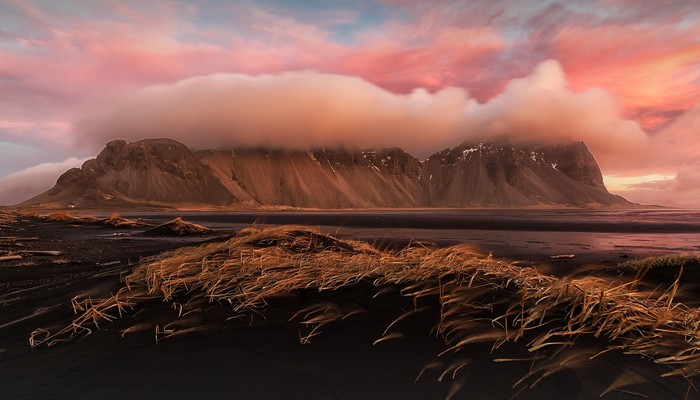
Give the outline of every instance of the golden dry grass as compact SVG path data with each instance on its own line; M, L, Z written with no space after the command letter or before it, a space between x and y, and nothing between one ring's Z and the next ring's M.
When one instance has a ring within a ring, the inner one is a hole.
M204 226L185 221L181 217L177 217L172 220L148 230L145 232L146 234L165 235L178 235L182 236L187 235L196 235L205 234L211 232L212 230Z
M670 255L651 257L635 260L630 260L616 265L614 269L623 272L635 272L661 268L674 268L694 266L700 265L700 255L696 254L680 254L678 255Z
M48 215L37 215L36 217L45 222L62 222L81 225L84 224L100 224L116 228L135 228L153 226L140 219L128 219L121 217L117 214L113 214L106 218L99 218L93 215L83 216L75 215L65 211L49 213Z
M18 220L18 216L16 213L8 211L0 211L0 225L9 225L16 222Z
M116 228L131 228L148 227L153 225L140 219L130 219L124 218L115 213L106 218L99 221L101 224L109 226Z
M39 216L40 219L45 222L64 222L76 224L89 224L96 223L100 221L100 219L94 216L76 216L70 213L66 212L55 212L43 216Z
M642 291L636 281L627 282L597 277L559 278L539 273L536 268L520 266L514 263L475 256L464 247L432 248L416 246L399 251L380 251L364 242L338 239L304 227L289 226L260 230L247 228L229 241L169 251L141 263L125 278L123 287L114 295L103 299L74 298L73 307L78 316L71 324L56 332L37 328L30 337L31 346L52 345L78 335L88 334L102 325L121 317L140 303L151 300L169 301L181 316L187 313L189 302L198 297L230 306L234 315L256 310L263 313L267 300L299 289L332 290L364 281L372 282L375 286L400 285L403 295L414 299L433 298L439 303L440 315L436 328L447 344L445 352L461 351L472 343L487 342L497 347L508 341L522 341L530 352L570 348L575 340L583 335L605 339L611 349L644 356L669 367L667 376L693 377L700 371L700 310L674 301L679 281L662 291ZM535 368L517 384L534 385L547 375L599 355L577 353L545 368ZM301 312L306 324L314 328L302 341L318 333L316 328L346 316L323 307ZM156 331L156 337L177 334L174 329ZM378 342L396 336L390 326Z

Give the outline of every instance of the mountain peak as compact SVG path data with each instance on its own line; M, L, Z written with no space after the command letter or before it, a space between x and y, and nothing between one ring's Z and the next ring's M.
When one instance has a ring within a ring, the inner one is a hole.
M29 204L72 204L79 207L106 207L127 206L133 204L163 204L182 203L227 205L233 200L230 194L206 166L202 165L185 145L170 139L149 139L131 143L121 140L110 141L95 159L87 160L81 168L73 168L62 175L55 186L47 192L25 202Z
M533 141L514 141L504 135L491 138L467 140L457 147L437 153L444 159L448 159L452 162L463 161L477 153L483 154L490 153L495 155L499 152L504 155L509 154L512 158L516 155L529 157L534 163L560 171L570 178L590 186L607 191L604 185L602 173L594 157L583 141L568 141L552 143L544 143Z

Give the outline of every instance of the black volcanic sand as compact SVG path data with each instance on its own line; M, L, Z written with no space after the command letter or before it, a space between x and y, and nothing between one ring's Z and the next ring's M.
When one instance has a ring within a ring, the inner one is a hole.
M227 308L216 304L202 304L203 312L192 316L204 330L155 342L153 325L171 322L176 316L168 304L155 301L82 339L49 347L29 348L29 333L37 327L53 329L64 326L74 317L69 300L79 293L93 293L98 298L120 288L120 274L128 273L140 257L156 254L164 250L211 240L224 240L239 222L207 222L208 215L200 214L184 218L218 230L219 237L164 238L135 236L145 229L130 230L25 220L1 232L0 236L36 237L40 240L19 241L24 247L5 243L0 250L62 250L61 256L34 255L18 261L0 262L0 399L94 399L150 398L155 399L231 398L254 399L439 399L447 397L469 399L518 399L590 399L598 397L615 379L628 379L637 383L611 392L603 398L620 399L676 399L685 397L688 383L678 378L659 378L667 369L643 358L610 352L575 369L565 369L522 391L511 386L531 370L531 361L493 362L492 358L531 358L522 343L508 343L491 354L491 345L472 345L467 352L437 356L446 346L432 331L439 313L435 302L425 299L427 310L396 324L403 337L372 345L392 321L414 307L411 299L399 295L400 287L394 287L373 299L379 290L366 282L331 292L297 291L284 298L272 299L263 316L252 314L246 319L227 320ZM310 330L290 318L303 307L329 301L364 312L325 327L309 344L300 344L299 337ZM340 232L347 236L357 233L386 247L399 247L408 241L400 232L375 235L367 226L351 226L346 222ZM556 272L570 271L577 260L550 260L544 252L531 257L531 262L545 262ZM592 352L603 349L607 343L582 337L571 351ZM437 244L450 244L456 240L438 230L432 237ZM649 276L650 284L669 285L672 275ZM466 363L453 377L451 372L438 381L445 366ZM609 265L622 260L617 253L597 256ZM119 330L141 325L142 330L122 337ZM158 223L173 218L169 215L153 215L149 222ZM696 271L686 271L683 279L690 282L699 277ZM441 367L427 369L419 380L414 380L426 366L439 361ZM508 254L504 245L502 256L516 258L517 252ZM694 389L688 398L700 398ZM330 223L323 223L324 230L330 230Z
M401 248L413 241L432 243L442 246L467 243L477 252L485 254L492 253L494 257L549 265L553 274L568 274L587 264L613 265L629 259L658 255L700 252L700 212L669 209L637 210L580 210L564 209L544 210L532 209L420 210L255 212L130 213L125 216L163 223L179 215L187 221L226 231L238 229L255 224L271 225L298 224L320 227L322 231L342 237L364 240L382 247ZM576 258L554 260L549 257L564 254L574 254Z

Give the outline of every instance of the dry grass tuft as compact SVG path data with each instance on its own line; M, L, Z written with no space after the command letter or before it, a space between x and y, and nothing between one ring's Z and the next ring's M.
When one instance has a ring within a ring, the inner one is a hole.
M43 216L39 216L40 219L45 222L63 222L75 224L90 224L97 223L101 220L94 216L76 216L71 214L67 212L56 212Z
M115 213L106 218L99 221L101 224L116 228L131 228L148 227L153 225L139 219L129 219L121 217Z
M235 317L253 310L263 313L267 300L300 289L332 290L364 281L372 282L375 286L400 285L402 295L412 297L416 303L422 298L437 299L441 310L437 330L447 344L445 353L463 350L472 343L490 343L496 348L509 341L521 341L534 353L551 350L556 355L569 348L577 338L585 335L609 340L610 348L644 356L669 367L668 376L692 377L700 373L700 311L675 301L678 280L666 291L641 291L636 283L595 277L563 279L539 273L535 268L518 266L514 263L474 256L464 247L440 248L410 247L400 251L380 251L364 242L338 239L304 227L290 226L260 230L248 228L226 242L179 249L167 252L141 263L124 280L124 285L115 295L103 299L75 298L72 306L79 317L57 333L38 328L30 337L31 346L51 345L78 335L85 335L122 316L140 303L156 299L170 303L184 316L192 299L200 298L230 306ZM515 384L534 386L542 379L563 368L573 367L599 355L578 353L546 362ZM331 310L304 310L307 326L316 327L345 317L347 313ZM384 340L395 338L390 326L384 334ZM173 335L177 330L162 330L157 335ZM302 342L319 332L315 328Z
M635 272L661 268L675 268L695 266L700 265L700 255L696 254L682 254L678 255L670 255L655 257L650 257L642 259L626 261L615 266L613 269L622 272Z
M16 222L17 222L19 216L17 213L8 211L0 211L0 225L6 225L4 226L10 225Z
M81 225L86 224L100 224L116 228L135 228L153 226L140 219L128 219L120 217L118 214L113 214L106 218L99 218L95 216L77 216L63 210L62 212L56 212L46 215L37 215L37 218L45 222L61 222Z
M180 236L191 235L200 235L212 232L212 230L204 226L188 222L177 216L175 219L150 229L143 233L147 235L176 235Z

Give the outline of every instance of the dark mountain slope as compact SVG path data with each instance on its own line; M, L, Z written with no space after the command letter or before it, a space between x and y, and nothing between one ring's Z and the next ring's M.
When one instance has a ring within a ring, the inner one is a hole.
M311 152L291 152L260 150L201 151L201 161L206 164L240 201L253 202L259 204L281 204L300 207L329 208L386 207L409 207L422 205L422 191L419 180L421 164L411 156L399 149L390 149L377 152L365 152L341 150L331 151L323 150Z
M73 204L77 207L91 207L118 206L132 204L168 204L185 203L223 205L230 204L233 199L231 194L212 173L208 167L199 162L193 153L181 143L168 139L150 139L133 143L117 140L108 143L103 151L94 159L86 161L80 169L74 168L63 174L52 189L24 203L29 204L60 205Z
M433 206L508 206L563 205L583 206L629 204L625 199L608 193L603 184L602 174L594 158L582 142L541 146L532 144L513 145L506 139L465 143L458 147L441 151L428 158L424 163L425 189L426 202Z

